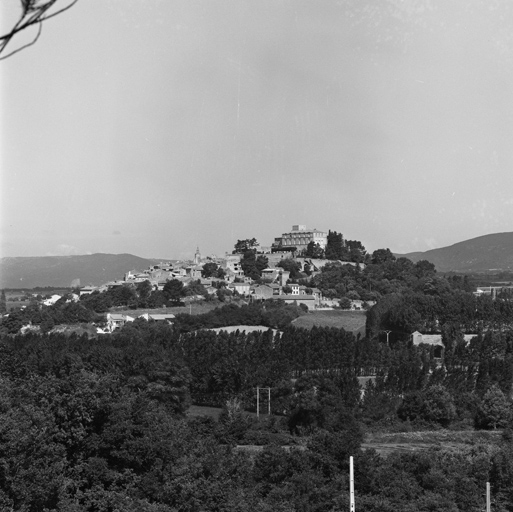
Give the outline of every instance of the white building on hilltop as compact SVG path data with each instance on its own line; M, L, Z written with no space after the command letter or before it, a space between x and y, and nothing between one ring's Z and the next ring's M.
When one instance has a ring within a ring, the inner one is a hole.
M318 229L307 229L306 225L293 225L291 232L283 233L281 237L276 237L272 247L276 250L282 249L287 250L294 248L299 251L300 250L305 250L310 242L317 244L324 249L327 244L327 232L316 230Z

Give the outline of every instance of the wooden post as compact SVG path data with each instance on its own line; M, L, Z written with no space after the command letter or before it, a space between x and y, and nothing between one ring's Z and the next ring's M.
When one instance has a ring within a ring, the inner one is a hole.
M353 462L353 458L354 457L350 456L350 512L355 512L355 506L354 487L354 473Z
M257 392L257 408L256 406L257 412L257 420L259 417L259 409L260 405L259 396L259 392L261 389L263 390L267 390L268 394L268 413L270 416L271 412L271 388L269 387L263 387L263 388L258 387L256 388Z

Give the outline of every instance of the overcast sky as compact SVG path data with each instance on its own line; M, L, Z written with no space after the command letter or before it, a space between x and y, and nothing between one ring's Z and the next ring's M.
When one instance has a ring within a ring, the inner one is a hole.
M27 256L126 252L146 257L167 258L191 257L198 245L202 254L225 254L238 239L255 237L264 246L296 224L343 233L345 238L361 240L369 251L384 247L400 253L441 247L488 233L513 231L513 9L511 0L80 0L71 10L47 22L38 43L1 63L1 256Z

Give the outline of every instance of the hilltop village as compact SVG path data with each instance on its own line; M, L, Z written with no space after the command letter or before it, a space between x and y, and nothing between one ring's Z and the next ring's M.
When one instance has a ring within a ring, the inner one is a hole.
M129 269L118 279L97 287L77 287L52 296L24 290L25 305L1 296L0 371L2 390L0 452L1 475L0 502L5 510L171 511L236 511L329 512L346 507L349 500L349 457L354 457L356 500L361 511L482 511L486 481L499 511L513 510L513 303L510 286L478 288L470 275L438 273L430 261L413 262L384 248L368 253L362 243L331 230L319 231L297 225L264 248L253 238L238 240L224 257L202 257L198 248L193 260L156 263L145 269Z
M304 304L312 308L334 306L334 301L323 301L320 290L296 284L298 276L305 278L317 276L326 264L337 260L321 258L327 245L328 233L315 230L308 230L306 226L294 225L291 231L276 239L271 247L260 247L256 239L239 240L232 253L228 253L223 257L210 256L202 257L198 247L192 261L169 262L151 266L144 270L130 270L124 276L123 280L109 282L99 287L81 287L80 295L91 293L95 291L104 291L109 288L148 281L154 290L163 290L165 284L171 280L178 280L186 286L198 280L208 294L213 295L221 288L225 288L231 292L247 298L260 299L278 298L288 302L295 300L299 304ZM358 265L352 261L345 261L341 264ZM352 304L354 308L360 306L361 302ZM363 269L365 263L360 263Z
M84 286L78 292L80 297L96 292L101 293L120 287L141 287L143 282L154 291L170 290L170 281L183 292L183 298L187 303L213 298L226 302L238 297L251 301L279 300L287 304L302 305L305 310L330 310L337 308L364 310L375 304L374 300L362 301L355 292L344 299L340 294L327 291L326 297L314 284L314 279L327 264L334 264L365 267L364 258L356 258L363 261L343 261L325 258L326 247L329 255L328 232L307 229L305 225L293 225L291 231L283 234L269 247L260 247L256 239L238 240L232 253L228 253L223 257L210 256L202 257L198 247L192 261L163 262L143 270L128 270L122 280L111 281L99 286ZM134 317L119 315L108 315L109 330L127 321L132 321ZM334 232L337 242L343 244L342 236ZM62 298L57 295L49 300L56 301ZM164 317L152 315L152 319Z
M188 306L189 313L200 304L207 304L209 309L217 305L279 304L295 307L298 314L335 311L367 312L355 327L354 321L345 322L341 317L333 325L347 329L361 336L372 334L381 336L388 331L387 340L407 338L416 344L427 343L437 347L437 355L443 351L442 329L447 308L437 316L430 312L427 319L421 314L418 322L388 322L376 329L371 320L393 296L395 301L408 290L424 298L415 297L416 302L457 291L465 292L464 297L452 295L451 302L457 303L482 297L510 299L510 287L475 287L466 275L438 276L432 263L424 260L414 263L405 258L397 258L387 249L379 249L370 254L359 240L346 240L338 231L310 229L303 225L293 225L291 230L274 239L270 246L261 246L255 238L238 240L231 251L220 257L214 255L203 257L198 247L192 260L160 262L143 269L128 269L121 278L96 286L77 287L64 294L42 295L36 293L25 295L30 301L29 306L12 304L8 312L4 292L2 300L3 313L2 326L8 333L45 332L62 324L81 322L96 325L89 333L108 334L137 318L173 324L175 317L173 308ZM461 323L467 338L489 320L479 320L474 316ZM69 317L54 313L70 302L81 308ZM323 325L321 321L313 321L313 325ZM420 311L432 306L421 305Z

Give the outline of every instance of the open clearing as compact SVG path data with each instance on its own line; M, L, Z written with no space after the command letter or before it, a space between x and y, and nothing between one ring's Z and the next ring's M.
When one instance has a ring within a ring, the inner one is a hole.
M196 417L207 416L217 420L222 411L222 408L203 406L191 405L187 411L187 416Z
M362 444L362 449L373 449L384 457L394 453L404 453L431 449L436 448L457 451L477 445L487 445L496 444L501 440L502 431L476 431L468 430L462 431L439 430L435 431L421 431L401 433L370 433L365 436L365 440ZM207 416L217 420L222 410L221 408L192 405L186 413L189 417ZM244 445L237 448L257 452L262 450L264 446ZM254 417L256 413L246 413Z
M499 442L502 432L500 431L459 431L442 430L438 431L427 431L400 433L378 434L371 434L367 435L365 441L362 445L362 449L374 449L381 455L385 456L395 452L408 452L439 448L446 450L461 450L467 447L480 444L495 444Z
M307 329L311 329L315 326L341 328L349 332L365 334L366 316L366 311L353 311L332 310L328 311L313 311L301 316L293 321L291 325Z
M146 308L137 309L121 308L111 308L111 312L121 313L121 312L130 316L137 317L147 313L152 314L171 314L175 315L182 313L197 315L206 313L218 307L222 306L222 304L205 302L197 302L190 305L173 307L168 307L152 309Z

